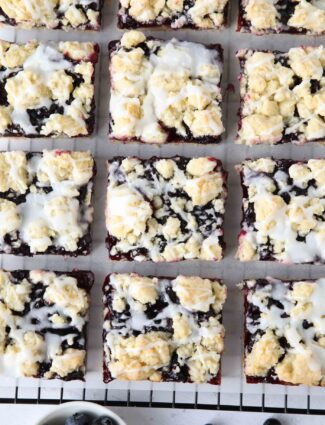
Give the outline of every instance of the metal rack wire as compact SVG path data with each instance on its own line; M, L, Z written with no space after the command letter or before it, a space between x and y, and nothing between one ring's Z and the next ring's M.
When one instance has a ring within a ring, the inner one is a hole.
M88 398L85 387L82 392L82 396L77 400L90 401L106 406L139 407L162 408L189 409L195 409L233 411L238 411L276 413L319 415L325 414L325 409L312 409L310 406L310 395L306 396L307 408L292 408L288 406L288 396L284 394L283 403L283 407L270 407L265 405L265 393L261 394L260 405L250 406L243 404L243 393L239 393L239 405L234 405L221 403L221 399L220 392L217 393L217 403L213 404L198 403L198 392L195 393L195 399L194 403L180 403L176 401L176 390L172 392L172 402L155 402L153 399L153 392L151 389L148 401L133 401L131 395L131 390L128 390L126 400L114 401L109 398L109 390L105 389L105 396L101 399ZM42 398L41 393L41 387L38 388L37 397L32 399L19 397L19 387L16 387L14 397L4 398L0 398L0 403L19 404L59 404L70 401L74 401L76 399L67 399L64 395L64 389L61 388L59 397L55 399Z

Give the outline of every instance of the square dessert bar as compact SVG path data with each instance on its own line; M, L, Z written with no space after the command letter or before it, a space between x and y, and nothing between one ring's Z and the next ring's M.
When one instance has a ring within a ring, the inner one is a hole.
M49 29L62 29L67 31L72 29L83 30L99 30L101 21L101 13L103 5L103 0L36 0L31 2L30 0L1 0L0 7L0 23L20 28L29 29L43 27Z
M302 47L292 48L286 53L266 51L242 50L237 53L241 67L240 85L241 105L239 113L240 119L237 142L243 144L251 145L260 144L275 144L289 142L300 144L308 142L321 142L325 140L325 48L320 47Z
M114 379L127 380L140 380L186 382L220 384L221 376L220 361L224 346L224 328L222 324L222 311L226 296L226 288L221 281L195 277L179 276L174 279L166 278L145 277L137 274L112 274L106 278L104 285L104 382L109 382Z
M94 71L98 56L99 46L92 43L70 42L62 42L56 43L31 41L25 44L18 44L0 40L0 137L65 137L88 136L93 132L95 120Z
M192 158L176 157L165 159L154 157L145 161L134 157L127 158L117 157L108 162L108 181L106 215L106 224L108 232L107 241L109 256L112 260L144 261L149 260L156 262L169 262L189 259L222 260L225 245L223 237L223 226L226 195L227 197L226 182L227 175L220 161L210 157Z
M56 378L64 380L84 379L86 363L86 327L88 318L89 294L94 281L93 273L86 271L58 272L35 270L30 271L24 270L6 271L0 269L0 375L41 378L51 379Z
M257 383L261 382L286 385L292 385L325 386L325 307L324 303L325 285L325 279L305 281L283 281L270 278L245 281L242 285L245 299L245 371L247 383Z
M156 0L152 1L148 0L120 0L119 4L118 23L119 27L128 29L142 27L154 27L167 26L176 29L184 28L203 29L219 29L225 26L228 0Z
M243 216L237 256L241 261L256 260L278 261L288 263L302 263L325 264L325 159L311 159L306 162L296 162L292 160L274 160L269 157L255 160L247 160L237 169L240 173L243 192Z
M224 128L222 123L221 100L221 90L220 86L222 69L223 51L220 45L207 45L175 40L166 41L150 38L146 38L144 34L138 31L131 31L124 34L121 41L114 41L109 44L111 90L109 135L113 139L126 142L137 142L161 144L171 142L214 143L220 142Z
M256 34L283 33L300 34L317 35L321 35L325 33L325 12L322 4L316 1L300 0L239 0L239 13L237 31Z
M95 166L94 160L89 152L73 152L56 150L39 153L26 153L21 151L7 152L0 152L0 252L10 254L29 256L36 254L55 254L72 256L87 255L90 251L91 240L90 227L92 221L93 211L91 203Z

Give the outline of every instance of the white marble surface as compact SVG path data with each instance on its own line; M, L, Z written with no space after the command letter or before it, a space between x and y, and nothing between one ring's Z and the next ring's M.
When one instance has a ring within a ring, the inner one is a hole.
M128 425L203 425L207 424L218 425L262 425L267 418L271 417L275 417L281 420L282 425L320 425L325 423L325 418L318 416L292 415L274 415L257 413L223 412L219 412L196 410L160 409L154 408L150 409L144 408L113 408L113 410L125 420ZM40 418L56 407L44 405L0 405L0 425L35 425Z

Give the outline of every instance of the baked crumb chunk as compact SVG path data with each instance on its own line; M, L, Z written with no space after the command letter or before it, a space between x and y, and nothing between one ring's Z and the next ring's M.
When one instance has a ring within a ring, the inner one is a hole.
M2 88L2 98L0 104L0 136L7 137L72 137L89 135L93 132L95 117L94 79L95 65L97 61L99 46L93 43L65 42L60 43L31 41L25 44L9 43L2 43L0 51L0 66L4 69L0 76L0 84Z
M248 383L256 383L260 382L293 385L322 386L324 381L323 371L324 365L324 308L322 304L322 296L325 286L325 280L321 278L317 280L303 281L283 281L270 278L242 282L242 286L245 297L245 371Z
M0 251L20 255L29 255L45 253L73 255L78 255L87 253L90 247L89 233L93 210L91 203L93 181L95 172L95 163L89 152L74 152L57 150L31 154L19 151L0 152Z
M112 377L124 380L140 380L149 379L154 374L156 370L169 363L171 354L170 346L166 337L162 332L151 332L144 335L141 334L136 337L132 336L127 338L118 337L117 341L113 341L113 350L112 355L115 360L110 363L110 369Z
M220 46L216 45L207 46L195 43L183 42L174 39L167 41L146 39L143 33L134 30L124 34L121 40L112 42L109 47L111 88L109 133L111 138L122 141L136 141L146 143L189 142L206 143L214 143L219 141L224 130L221 114L221 93L220 86L222 66L222 50ZM141 2L136 1L129 9L148 12ZM157 6L157 2L152 2L151 13ZM160 53L155 54L158 48Z
M30 299L31 286L28 281L24 280L18 285L14 284L10 279L10 274L2 270L0 272L0 297L3 302L9 309L20 312L24 310L25 305Z
M126 274L113 273L106 278L103 288L104 296L104 381L108 382L114 379L131 380L150 380L154 382L165 381L207 383L216 384L220 382L220 358L224 348L224 329L221 322L222 310L226 297L226 288L220 280L202 279L198 277L156 278L140 276L134 273ZM197 304L193 298L198 299Z
M77 287L77 279L64 277L63 279L52 274L52 277L48 274L46 277L46 281L49 282L44 295L44 299L48 302L64 308L68 311L70 311L74 314L84 314L88 309L88 297L86 291Z
M78 379L83 379L85 371L86 349L86 325L88 317L88 299L90 290L93 283L93 275L89 272L81 272L77 271L65 273L40 270L20 270L10 271L0 270L0 359L2 376L43 378L50 379L57 378L65 380Z
M120 28L156 27L165 26L175 29L183 28L206 29L220 29L224 27L226 22L226 13L228 4L227 0L194 0L189 3L183 0L120 0L119 4L118 23Z
M320 3L303 0L295 2L280 2L273 0L240 0L240 10L237 30L243 32L250 32L256 34L283 33L317 35L322 35L325 31L325 13Z
M12 26L25 29L41 28L42 27L49 29L63 29L67 31L75 29L82 30L100 30L102 4L101 0L96 0L89 2L83 2L79 0L34 0L30 2L27 0L2 0L0 14L0 22Z
M237 54L241 67L240 85L241 103L239 114L240 120L237 138L238 143L250 145L261 144L274 144L290 142L298 144L325 140L325 116L321 100L324 96L323 82L324 62L323 58L324 54L323 47L307 47L292 48L287 52L266 52L250 50L240 50Z
M246 356L245 365L245 374L252 376L266 376L268 372L271 368L277 364L279 359L284 352L282 348L279 344L278 340L272 331L268 331L258 340L254 344L251 352Z
M153 158L146 160L131 158L115 158L108 163L109 172L106 209L106 226L108 231L107 244L111 259L123 259L141 261L149 259L155 261L173 261L197 258L207 260L218 261L222 259L224 246L222 236L222 230L226 189L225 184L226 174L223 170L219 161L214 158L199 158L191 159L176 157L167 159Z
M64 378L75 371L84 368L86 354L85 350L81 350L69 348L63 354L57 355L53 358L51 368L47 374L47 378L57 376L61 378Z
M237 256L241 261L258 260L269 260L290 263L323 263L325 259L325 247L323 241L323 217L325 213L324 186L324 174L321 168L323 160L311 160L304 162L297 162L289 160L274 160L270 158L265 158L263 167L261 160L246 160L237 168L240 173L244 196L243 201L243 216Z
M302 384L311 386L314 385L318 385L322 377L322 373L318 364L315 368L312 357L305 354L301 355L297 354L292 355L288 354L283 361L279 363L276 367L276 372L280 380L292 384Z
M197 311L201 311L205 312L209 311L211 304L214 304L215 298L213 291L213 284L212 280L195 277L178 276L175 280L175 291L182 305L190 310Z

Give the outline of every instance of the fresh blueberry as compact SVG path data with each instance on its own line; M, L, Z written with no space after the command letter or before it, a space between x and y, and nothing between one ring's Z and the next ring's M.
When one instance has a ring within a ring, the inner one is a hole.
M278 419L272 418L270 418L266 420L263 425L281 425L281 423Z
M93 421L91 425L116 425L115 421L111 418L107 416L102 416L94 420Z
M65 424L66 425L90 425L91 421L91 419L87 414L83 413L77 413L72 416L66 419Z

